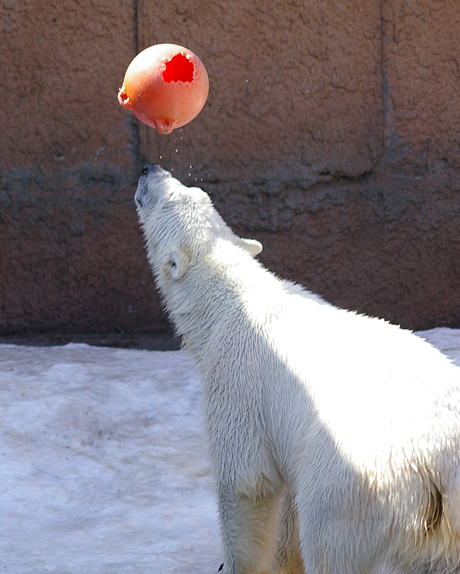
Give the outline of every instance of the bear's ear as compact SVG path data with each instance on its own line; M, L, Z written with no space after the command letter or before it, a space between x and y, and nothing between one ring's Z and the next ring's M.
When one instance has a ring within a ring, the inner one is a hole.
M236 244L241 247L245 249L249 252L252 257L255 257L262 252L263 248L262 244L259 241L251 239L238 238Z
M172 279L176 281L182 278L189 266L190 262L190 258L188 254L181 249L179 248L172 251L169 256L167 260L163 265L162 269L165 274Z

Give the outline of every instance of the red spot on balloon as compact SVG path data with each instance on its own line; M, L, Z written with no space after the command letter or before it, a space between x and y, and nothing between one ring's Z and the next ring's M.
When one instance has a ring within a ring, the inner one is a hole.
M194 65L182 54L177 54L168 62L166 62L166 68L163 74L163 80L168 83L171 82L193 82Z

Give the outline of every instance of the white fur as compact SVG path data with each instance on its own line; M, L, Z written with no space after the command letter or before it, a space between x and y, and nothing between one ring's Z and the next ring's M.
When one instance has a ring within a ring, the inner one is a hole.
M443 355L418 337L386 322L338 309L298 286L277 278L252 257L262 249L259 243L240 239L230 231L203 190L185 187L158 166L145 167L135 197L144 231L149 259L167 309L187 348L194 355L203 384L204 413L216 477L225 554L224 569L225 574L299 573L316 574L365 574L387 572L460 572L460 372Z

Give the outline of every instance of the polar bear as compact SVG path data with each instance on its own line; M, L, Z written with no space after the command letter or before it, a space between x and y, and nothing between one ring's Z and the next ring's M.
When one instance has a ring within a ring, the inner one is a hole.
M224 574L267 574L272 572L318 574L370 574L386 572L423 573L460 572L460 370L429 344L413 334L385 322L334 307L299 286L276 277L254 258L262 250L259 242L238 238L223 221L206 193L197 188L187 188L159 166L149 165L142 171L135 197L149 260L166 307L185 346L194 357L202 383L204 415L216 480L224 551Z

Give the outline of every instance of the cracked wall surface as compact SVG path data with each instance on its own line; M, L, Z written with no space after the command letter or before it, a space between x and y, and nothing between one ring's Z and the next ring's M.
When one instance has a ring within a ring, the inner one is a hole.
M226 220L239 234L259 238L264 244L263 261L278 274L300 281L336 304L391 320L413 329L443 325L460 327L459 272L460 186L460 7L457 0L351 0L316 0L211 2L204 0L91 0L82 4L76 1L3 0L0 4L0 45L7 48L1 61L0 248L0 334L29 331L108 332L167 331L167 323L148 268L132 199L143 162L159 162L186 184L205 188ZM190 124L166 137L143 125L119 107L116 96L127 65L140 49L158 42L182 43L203 60L210 77L210 95L203 112Z

